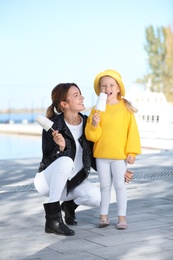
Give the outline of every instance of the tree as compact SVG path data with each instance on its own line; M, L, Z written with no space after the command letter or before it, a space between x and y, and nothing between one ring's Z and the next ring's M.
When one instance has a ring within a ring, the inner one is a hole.
M147 82L151 82L150 86L150 90L156 92L162 92L166 95L167 100L173 102L173 33L170 27L159 27L155 29L151 26L147 27L145 32L146 34L146 43L144 46L145 51L147 52L148 58L148 73L142 79L138 79L137 82L143 83L147 85Z
M166 28L164 28L165 37L166 41L166 52L165 63L166 67L165 68L165 72L163 78L164 85L163 93L164 91L166 98L167 96L168 101L173 101L173 32L172 32L170 27Z

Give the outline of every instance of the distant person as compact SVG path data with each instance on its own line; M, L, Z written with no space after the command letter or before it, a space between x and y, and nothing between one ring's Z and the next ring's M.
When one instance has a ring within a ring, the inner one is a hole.
M108 215L110 200L112 182L116 193L118 216L117 229L125 229L128 227L126 219L127 200L126 187L124 176L125 171L126 173L127 164L134 164L136 155L141 153L140 140L138 129L134 114L137 110L124 98L125 94L125 88L120 74L114 70L105 70L97 75L94 81L94 87L95 91L98 96L102 93L107 94L106 107L106 111L104 112L97 111L94 106L88 118L88 119L85 131L86 138L94 143L93 154L96 159L96 166L100 181L101 198L100 215L99 227L107 227L110 223Z
M88 116L79 113L85 109L83 102L84 99L78 86L74 83L60 83L52 91L51 95L52 99L52 104L47 108L46 117L52 120L54 123L52 127L55 131L50 130L47 132L43 129L42 138L42 152L43 154L38 173L36 174L34 182L36 188L39 193L45 196L48 196L48 203L44 204L45 213L46 215L45 232L60 235L72 236L75 232L63 223L61 208L65 213L65 220L67 225L77 225L77 220L75 214L75 210L79 205L94 206L100 206L100 189L90 182L87 178L89 174L93 158L92 153L92 149L93 143L86 140L84 130ZM61 206L60 201L64 201Z

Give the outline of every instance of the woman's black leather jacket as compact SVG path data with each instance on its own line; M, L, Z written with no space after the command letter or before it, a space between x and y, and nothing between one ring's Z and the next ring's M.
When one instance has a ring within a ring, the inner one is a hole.
M65 138L66 144L65 150L62 153L59 149L59 147L53 140L52 133L52 129L47 132L43 129L42 136L42 160L40 163L39 172L43 171L45 169L54 161L58 158L62 156L67 156L74 160L76 152L76 148L75 141L69 129L65 123L63 113L60 114L50 120L54 122L54 123L52 127L54 130L58 130L63 136ZM79 114L83 119L83 133L81 137L80 136L79 141L83 149L83 169L79 172L69 181L67 181L67 193L83 182L83 180L87 178L90 172L91 165L95 170L95 161L93 157L93 143L87 140L86 139L84 132L85 127L87 119L87 116L80 113Z

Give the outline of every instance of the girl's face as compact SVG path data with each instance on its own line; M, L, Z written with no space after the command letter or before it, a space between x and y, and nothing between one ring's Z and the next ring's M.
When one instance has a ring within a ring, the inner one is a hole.
M85 108L84 103L83 105L84 98L81 94L78 88L74 86L73 86L68 90L67 95L65 101L62 101L63 104L62 105L64 109L64 111L65 111L69 110L67 111L79 112L84 110Z
M107 76L105 76L100 79L100 92L107 94L107 104L112 104L117 103L118 99L117 98L119 91L120 93L120 88L118 84L115 79L112 79L114 78Z

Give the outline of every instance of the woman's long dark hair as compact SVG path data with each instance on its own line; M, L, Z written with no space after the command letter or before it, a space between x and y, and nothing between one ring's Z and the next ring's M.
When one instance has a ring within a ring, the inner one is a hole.
M73 83L61 83L54 87L54 88L51 93L52 104L47 108L46 113L46 117L50 119L54 117L57 113L59 113L63 112L61 106L61 102L66 100L68 90L73 86L77 87L81 94L81 92L77 84Z

